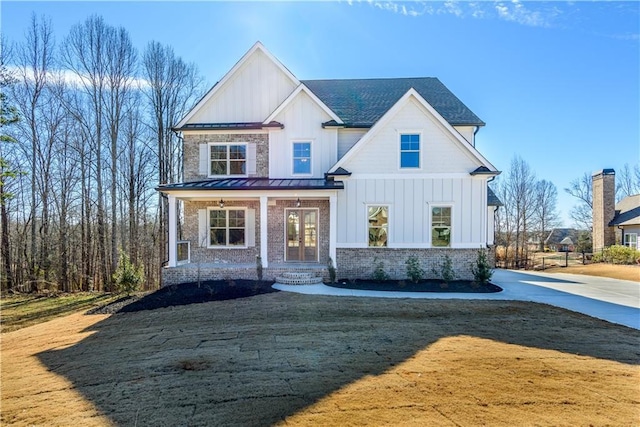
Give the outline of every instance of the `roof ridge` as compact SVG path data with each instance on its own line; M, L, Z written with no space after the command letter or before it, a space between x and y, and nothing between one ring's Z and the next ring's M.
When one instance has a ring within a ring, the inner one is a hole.
M313 79L300 79L300 82L306 82L313 81L317 82L332 81L364 81L395 80L408 80L427 79L431 79L440 81L438 77L432 76L422 76L420 77L379 77L357 78L335 78Z

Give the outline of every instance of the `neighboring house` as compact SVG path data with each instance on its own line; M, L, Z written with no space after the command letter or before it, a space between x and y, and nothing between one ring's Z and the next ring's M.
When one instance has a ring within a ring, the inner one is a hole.
M545 240L545 247L549 248L552 251L567 252L571 252L575 251L575 247L579 239L580 231L572 228L554 228Z
M594 173L592 177L593 209L593 252L599 252L604 248L617 243L638 249L640 249L639 237L640 233L640 194L626 197L615 205L615 171L611 169L604 169Z
M163 271L164 284L216 278L256 278L256 257L261 261L265 278L272 279L283 272L304 271L326 276L329 259L334 263L340 278L370 277L379 261L391 277L406 278L406 259L415 254L429 273L449 254L460 278L471 278L470 263L476 259L478 249L487 250L493 245L494 211L500 203L486 184L500 173L475 147L475 133L485 124L436 78L357 79L353 80L299 80L260 44L256 43L173 129L182 134L184 145L184 182L162 184L157 189L169 198L169 236L168 265ZM184 217L179 237L178 216Z

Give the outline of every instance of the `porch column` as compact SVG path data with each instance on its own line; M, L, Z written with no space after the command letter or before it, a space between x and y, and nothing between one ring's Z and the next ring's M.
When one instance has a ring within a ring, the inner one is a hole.
M177 267L177 219L176 198L172 195L168 195L168 267Z
M337 240L337 195L330 195L329 200L329 219L330 223L329 228L329 255L333 261L335 269L338 269L337 260L336 244Z
M268 266L268 200L268 196L260 196L260 256L262 260L262 266L267 269Z

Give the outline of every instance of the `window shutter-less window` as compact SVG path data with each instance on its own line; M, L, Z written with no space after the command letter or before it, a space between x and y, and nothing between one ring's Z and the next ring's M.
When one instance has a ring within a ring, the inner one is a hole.
M208 231L209 227L208 220L207 209L198 209L198 240L197 245L201 247L208 247Z
M209 175L209 163L210 159L209 146L208 144L199 144L199 174L207 176Z
M248 175L255 175L257 172L257 147L256 143L247 143L247 161L246 170Z
M247 209L246 233L246 241L248 247L255 247L255 241L256 227L255 222L256 218L255 213L255 209Z

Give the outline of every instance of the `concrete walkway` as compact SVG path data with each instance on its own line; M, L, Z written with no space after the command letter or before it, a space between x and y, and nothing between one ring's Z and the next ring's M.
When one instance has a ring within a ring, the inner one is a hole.
M640 283L592 276L557 273L527 272L499 269L494 272L491 282L503 288L503 292L486 294L437 293L368 291L334 288L321 284L304 286L276 284L272 285L277 290L307 294L343 296L394 298L507 300L528 301L548 304L640 330Z

